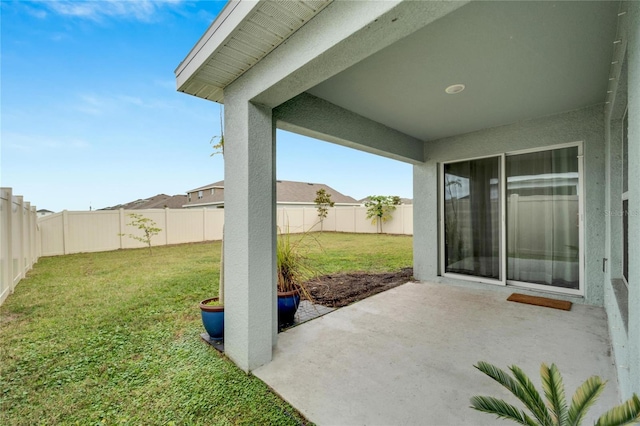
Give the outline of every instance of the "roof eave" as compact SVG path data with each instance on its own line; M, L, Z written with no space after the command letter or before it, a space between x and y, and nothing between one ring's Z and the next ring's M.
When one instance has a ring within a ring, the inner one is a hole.
M209 58L218 53L222 46L231 39L233 35L238 29L241 23L245 21L252 11L258 7L259 2L244 0L229 0L225 6L203 35L175 70L177 89L178 91L217 102L223 103L223 87L199 80L197 75Z
M223 104L225 88L289 38L294 33L334 0L302 0L298 2L275 2L248 0L234 0L228 2L218 16L175 71L177 88L178 91ZM247 25L255 27L259 20L258 26L264 23L275 25L280 31L273 31L273 39L264 42L262 47L251 46L246 49L238 49L237 45L250 46L241 40L249 31L243 30ZM269 10L274 9L288 9L284 15ZM236 47L228 47L229 42L236 42ZM281 16L288 15L288 22ZM301 7L305 12L300 13ZM264 12L259 16L258 11Z

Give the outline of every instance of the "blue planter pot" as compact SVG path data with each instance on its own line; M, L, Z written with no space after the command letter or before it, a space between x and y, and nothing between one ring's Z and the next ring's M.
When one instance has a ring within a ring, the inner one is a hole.
M204 327L212 340L222 340L224 336L224 305L208 305L207 303L211 301L218 301L217 297L204 300L200 303L201 315Z
M294 322L294 317L300 303L300 295L298 291L293 291L289 292L278 292L278 326L281 328L292 325Z

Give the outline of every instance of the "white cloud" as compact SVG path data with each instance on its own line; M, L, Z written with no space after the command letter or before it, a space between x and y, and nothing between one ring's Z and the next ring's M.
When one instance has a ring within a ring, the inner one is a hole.
M91 115L96 115L94 116L102 115L109 107L109 100L104 98L100 98L94 95L84 94L79 96L81 101L75 108L79 111Z
M165 89L176 90L176 83L174 79L156 79L155 81L154 79L154 84L160 87Z
M44 10L31 7L27 6L25 6L25 10L31 15L39 19L43 19L47 17L47 12Z
M46 150L82 150L90 147L90 143L83 139L74 138L68 139L60 139L37 135L24 133L8 132L3 134L3 143L7 148L22 152L31 153L42 152Z
M122 95L118 96L118 99L126 103L132 104L138 106L144 106L144 104L143 100L138 97L131 96L125 95Z
M75 110L89 115L100 116L123 110L127 108L164 109L169 109L174 106L171 102L158 98L143 98L135 96L121 94L103 95L92 93L78 94L79 102L73 106Z
M60 15L98 21L108 18L123 18L132 20L151 21L158 12L163 9L169 7L174 7L181 4L185 0L86 0L82 1L64 0L58 0L56 1L46 1L42 3L52 12Z

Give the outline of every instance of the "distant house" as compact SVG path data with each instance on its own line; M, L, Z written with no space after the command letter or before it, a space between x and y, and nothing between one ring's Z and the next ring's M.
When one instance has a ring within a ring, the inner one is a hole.
M171 196L164 194L159 194L145 199L140 199L123 204L118 205L101 209L99 210L116 210L120 209L131 210L154 209L173 208L181 208L187 200L187 195L175 195Z
M52 214L54 214L54 212L46 209L40 209L38 210L37 211L37 217L41 217L46 216Z
M314 201L318 190L323 189L329 194L336 207L347 206L357 206L361 204L352 197L347 196L324 184L278 180L276 185L277 201L277 207L307 207L315 205ZM193 189L188 191L186 204L182 207L189 208L203 207L210 208L224 208L224 181L219 181L208 185Z

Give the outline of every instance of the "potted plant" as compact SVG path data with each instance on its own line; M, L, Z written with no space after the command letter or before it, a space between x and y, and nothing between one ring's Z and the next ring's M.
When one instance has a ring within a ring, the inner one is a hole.
M314 274L306 256L300 251L303 238L291 243L289 233L279 235L277 242L277 280L278 302L278 323L280 328L293 324L295 314L300 303L301 295L311 302L312 298L302 282ZM218 297L214 297L203 300L200 304L201 314L204 327L212 340L222 340L224 336L224 229L223 229L220 266L219 293ZM221 136L214 136L210 142L214 149L212 156L219 154L224 155L224 139L222 107L220 113L220 120Z
M210 339L218 341L224 339L224 307L223 302L220 301L218 297L211 298L200 301L201 316L204 327Z
M277 289L278 311L278 325L280 329L293 324L295 315L300 303L301 296L312 302L312 297L303 283L315 275L315 271L311 265L307 256L303 251L305 250L304 241L306 233L299 239L292 241L289 233L279 233L276 245L277 263Z
M220 260L220 270L219 279L218 296L206 299L200 302L201 318L205 329L211 340L221 341L224 337L224 229L223 227ZM215 151L210 155L224 154L224 144L223 111L222 106L220 109L220 125L221 135L212 137L210 141Z
M223 231L223 237L221 245L219 287L218 296L206 299L200 302L201 317L202 319L203 325L210 339L218 341L222 340L224 336L224 258L224 229Z

